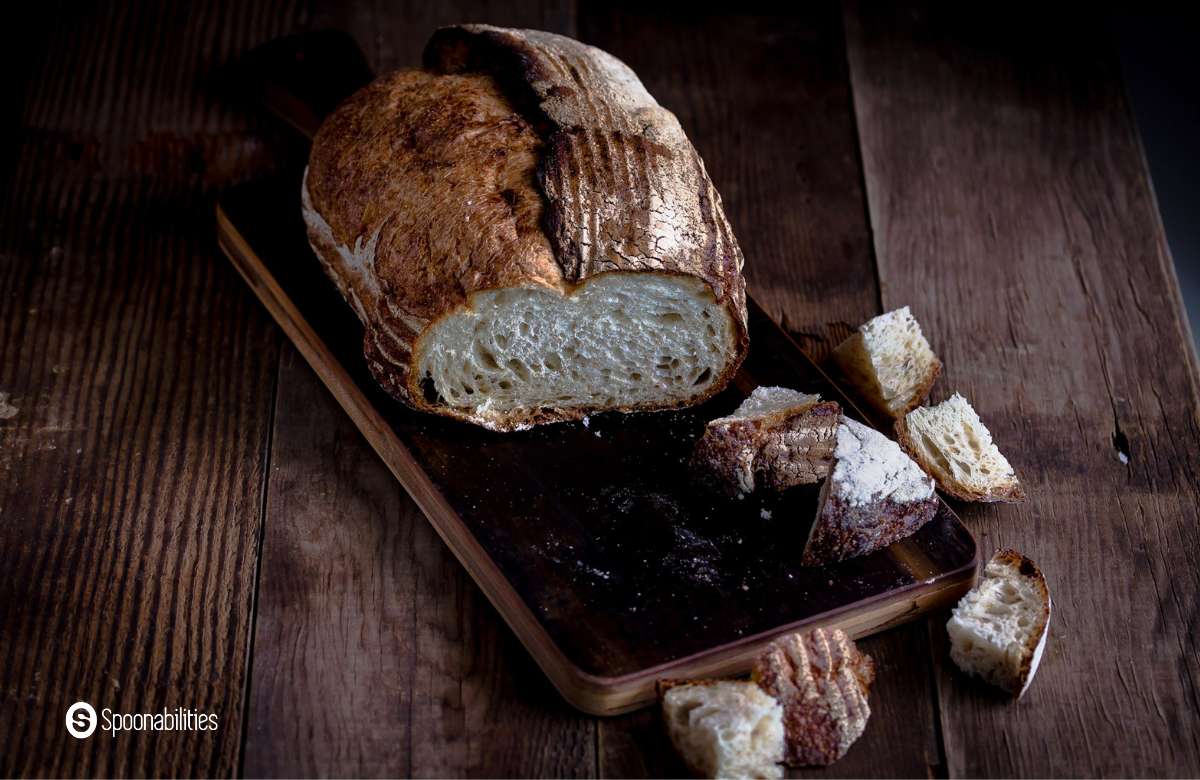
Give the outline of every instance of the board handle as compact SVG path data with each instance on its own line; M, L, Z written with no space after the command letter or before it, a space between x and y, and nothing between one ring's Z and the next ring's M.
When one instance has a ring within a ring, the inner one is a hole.
M374 74L363 53L353 38L345 32L330 29L303 33L272 40L249 51L234 65L229 74L231 85L249 103L264 107L310 140L324 119L350 95L373 80Z

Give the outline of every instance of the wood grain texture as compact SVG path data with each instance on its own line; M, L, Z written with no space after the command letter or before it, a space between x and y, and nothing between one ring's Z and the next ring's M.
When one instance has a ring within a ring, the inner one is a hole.
M235 771L239 748L261 499L278 334L213 245L210 211L214 192L230 181L269 171L287 147L228 107L209 90L224 55L281 32L292 12L281 2L268 13L234 3L214 3L189 15L167 5L130 7L118 13L80 7L39 8L39 24L13 37L27 50L12 112L17 137L3 152L0 216L0 388L10 406L0 414L0 645L0 770L3 775L228 775ZM189 706L218 716L217 732L141 733L76 741L63 729L65 709L77 699L128 713Z
M812 355L819 360L860 322L879 313L874 264L857 153L850 87L845 64L840 6L835 3L808 4L781 15L748 16L654 11L631 4L582 4L578 28L582 40L609 50L632 66L655 97L678 116L715 182L746 256L745 270L750 290ZM841 776L924 776L940 763L924 625L903 626L859 643L884 665L871 700L876 713L861 742L830 771ZM600 722L601 773L608 776L681 776L684 770L670 750L656 711L647 711Z
M337 774L432 776L590 776L595 773L594 722L565 705L410 499L304 363L289 351L280 368L281 392L275 412L272 471L265 529L263 572L250 699L251 729L246 742L245 772L250 775ZM449 2L390 5L386 11L364 4L315 4L310 26L343 28L355 36L376 72L417 64L431 30L465 20L573 32L573 4ZM328 525L331 515L356 523L351 537Z
M886 7L854 3L847 8L848 50L885 308L911 303L947 367L939 398L957 388L971 400L1029 487L1030 502L1020 507L962 509L986 547L1012 546L1036 560L1050 583L1055 610L1042 669L1021 704L1012 704L957 672L947 658L944 628L931 624L942 725L949 775L1193 775L1200 771L1200 709L1197 696L1200 602L1196 370L1174 278L1137 137L1099 17L1038 8L1036 25L1011 8L969 13L947 3Z

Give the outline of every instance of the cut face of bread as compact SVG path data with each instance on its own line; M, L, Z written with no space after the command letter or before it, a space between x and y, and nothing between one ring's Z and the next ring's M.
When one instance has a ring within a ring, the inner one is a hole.
M915 533L937 513L937 501L933 482L895 443L876 431L844 416L838 429L834 465L821 491L818 512L801 560L804 565L823 565L873 552Z
M667 731L675 749L690 769L703 778L778 778L783 776L779 762L783 759L784 741L783 710L779 703L751 681L697 681L672 686L663 694L662 705Z
M806 766L825 766L841 758L864 731L870 715L868 695L875 676L874 660L859 651L853 641L841 630L828 631L820 628L808 632L788 635L773 642L754 664L751 678L784 706L785 762L791 765Z
M941 369L941 364L925 338L917 321L907 306L878 316L863 324L856 333L840 344L833 353L834 360L865 401L882 414L894 418L901 417L924 400Z
M1025 499L1025 494L1012 467L994 444L990 433L970 404L956 392L952 397L935 406L914 409L896 423L897 438L904 449L935 479L942 490L963 500L1019 502Z
M951 658L959 668L1019 697L1027 690L1039 665L1046 640L1051 611L1051 598L1044 577L1033 562L1012 550L998 552L989 562L979 582L966 594L955 608L947 627L951 643Z
M711 421L697 444L693 459L693 468L700 479L730 496L746 495L760 488L779 491L801 484L816 483L827 475L832 456L840 410L836 402L821 402L820 397L781 387L758 387L731 415Z
M417 361L428 397L480 419L500 422L515 415L533 417L544 407L564 409L594 409L614 406L659 408L683 404L699 394L706 394L734 359L735 325L726 307L717 304L708 285L696 277L614 272L595 277L567 294L547 287L510 288L476 293L469 306L439 320L419 340Z

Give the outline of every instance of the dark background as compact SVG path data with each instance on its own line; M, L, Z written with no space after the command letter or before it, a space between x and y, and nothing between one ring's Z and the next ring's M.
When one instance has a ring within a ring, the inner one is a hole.
M1142 4L1126 3L1116 6L1110 14L1109 23L1118 47L1124 79L1148 160L1155 191L1188 314L1194 343L1200 314L1200 223L1197 219L1197 205L1200 201L1200 151L1196 150L1200 132L1200 70L1197 66L1197 48L1200 44L1200 24L1194 7L1186 5L1147 7Z

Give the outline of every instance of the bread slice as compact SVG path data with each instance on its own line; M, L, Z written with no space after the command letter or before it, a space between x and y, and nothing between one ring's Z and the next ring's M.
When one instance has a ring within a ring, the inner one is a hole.
M437 30L425 50L426 69L387 74L351 97L329 117L316 135L302 189L303 212L312 248L364 325L364 356L373 376L392 396L415 408L506 431L612 410L631 411L673 408L698 403L725 387L745 355L748 342L742 255L705 168L674 115L656 103L630 69L610 54L565 37L544 32L466 25Z
M875 677L875 667L872 659L858 650L854 642L841 629L829 630L818 628L807 632L788 635L773 642L755 662L751 679L782 704L785 741L784 761L790 765L809 766L825 766L841 758L864 731L871 712L868 702L868 696Z
M947 625L951 646L951 658L962 671L979 677L1019 698L1028 688L1035 674L1044 650L1051 612L1051 597L1044 577L1032 561L1013 550L1004 550L995 554L986 566L980 581L958 602Z
M1027 498L1012 467L994 444L990 433L970 404L960 394L956 393L936 406L914 409L896 423L897 439L906 452L933 478L944 492L966 501L993 502L1020 502Z
M909 536L934 517L938 505L933 482L897 444L876 431L844 416L838 429L834 464L820 494L818 511L801 560L802 564L810 566L825 565L872 552Z
M820 395L803 393L783 387L759 387L729 416L716 419L707 424L705 432L697 443L692 460L694 472L703 482L733 497L749 494L760 488L779 491L801 484L816 483L825 477L831 463L840 411L837 402L820 402Z
M662 695L662 708L668 734L676 751L692 771L706 778L781 778L784 746L783 709L778 702L751 681L710 680L666 685Z
M926 398L941 369L941 363L932 350L917 321L907 306L878 316L860 326L857 332L841 343L832 354L833 359L864 400L880 413L891 418L898 418L917 406Z

